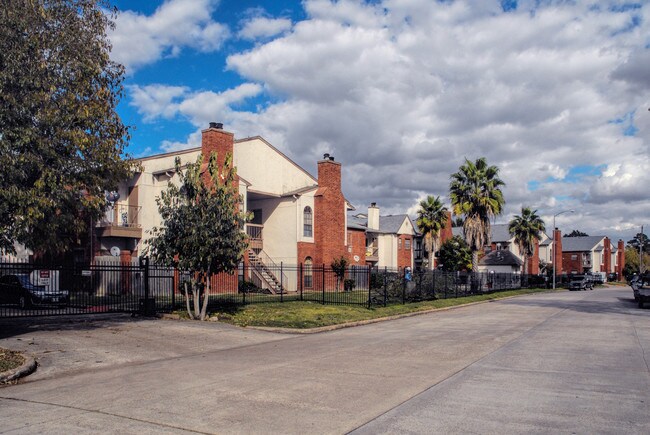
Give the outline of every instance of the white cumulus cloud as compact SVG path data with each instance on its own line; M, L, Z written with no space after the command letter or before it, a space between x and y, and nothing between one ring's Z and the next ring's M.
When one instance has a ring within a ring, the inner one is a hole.
M140 67L154 62L166 56L176 56L185 46L208 52L219 49L224 41L230 34L228 27L211 19L211 13L219 2L212 0L167 0L150 16L127 10L120 13L115 21L115 29L111 30L108 35L113 47L111 55L112 59L126 66L127 71L132 71Z

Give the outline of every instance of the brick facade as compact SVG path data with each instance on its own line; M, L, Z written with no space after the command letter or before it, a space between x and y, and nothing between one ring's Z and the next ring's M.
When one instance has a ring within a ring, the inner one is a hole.
M203 164L206 170L212 152L216 153L217 161L217 166L220 171L224 167L227 156L230 156L231 164L234 164L232 160L234 152L234 134L223 130L222 124L211 122L209 128L202 131L202 136L201 151L203 159ZM234 291L238 288L238 277L236 273L232 274L221 273L211 277L211 293ZM247 252L242 260L248 265L248 256ZM239 183L237 175L234 181L235 186Z
M412 254L413 250L413 237L410 235L403 235L399 234L398 239L397 266L400 268L410 267L413 268ZM408 249L407 246L407 239L408 241Z
M324 160L318 161L318 183L319 187L314 197L314 239L316 246L314 254L314 259L317 264L324 264L329 266L333 260L342 256L349 257L345 244L346 228L346 209L345 200L341 190L341 164L334 161L332 157L327 156Z
M527 273L531 275L538 275L540 271L539 266L539 241L535 239L535 244L533 254L527 261Z
M575 273L580 274L584 273L583 262L583 256L581 252L566 252L562 254L562 258L561 262L563 265L563 271L567 273ZM563 274L559 270L556 263L556 271L557 275Z
M365 231L361 230L353 229L348 229L348 254L350 258L350 265L366 265L366 236ZM359 258L359 261L355 261L355 256Z

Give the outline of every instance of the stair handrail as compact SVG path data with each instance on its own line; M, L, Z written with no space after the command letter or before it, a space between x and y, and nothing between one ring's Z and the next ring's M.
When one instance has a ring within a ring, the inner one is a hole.
M262 250L254 255L261 261L262 267L266 268L268 273L275 278L278 282L282 291L287 284L288 280L287 276L283 271L281 274L281 280L278 280L276 273L277 271L281 270L279 266Z

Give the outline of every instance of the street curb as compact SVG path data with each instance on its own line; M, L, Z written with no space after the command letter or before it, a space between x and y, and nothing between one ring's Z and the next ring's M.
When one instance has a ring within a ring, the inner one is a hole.
M312 334L359 326L404 318L461 308L475 305L488 303L526 296L533 294L540 294L556 292L565 290L546 291L519 295L509 296L464 304L440 308L435 308L414 312L378 318L346 323L313 328L301 329L273 327L247 326L244 328L270 332L288 334Z
M7 371L0 373L0 384L4 384L16 380L20 378L28 375L35 371L37 364L34 358L26 354L20 354L25 359L22 365L15 369Z

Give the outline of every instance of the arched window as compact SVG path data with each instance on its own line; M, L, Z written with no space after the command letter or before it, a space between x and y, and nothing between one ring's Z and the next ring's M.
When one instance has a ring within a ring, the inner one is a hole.
M312 209L308 206L304 208L303 217L303 237L313 237L313 218Z
M313 286L313 275L312 262L313 264L311 257L307 257L305 260L304 265L304 287L307 288L312 288Z

